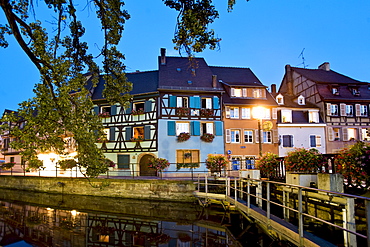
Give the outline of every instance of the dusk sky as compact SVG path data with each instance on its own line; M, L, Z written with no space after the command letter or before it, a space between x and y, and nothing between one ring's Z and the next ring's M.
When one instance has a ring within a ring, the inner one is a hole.
M218 37L222 39L219 50L207 51L196 55L204 58L208 64L214 66L247 67L251 69L265 86L269 86L274 83L279 86L284 73L284 65L289 64L296 67L316 68L324 62L329 62L332 70L361 81L370 82L370 0L351 1L347 0L253 0L248 1L238 0L234 9L231 13L227 13L227 0L214 0L215 4L220 13L220 18L211 26L215 31ZM126 57L127 72L154 70L158 68L157 59L161 48L167 48L167 56L179 56L178 52L173 49L172 39L174 34L177 12L166 7L161 0L126 0L126 8L131 15L131 19L127 21L120 48ZM15 42L10 42L10 46L6 49L0 48L0 67L1 79L0 93L1 97L0 110L1 114L6 109L16 110L19 103L33 96L32 88L39 80L38 72L33 64L23 53ZM85 25L89 28L87 35L89 46L94 48L99 27L86 13ZM0 11L0 23L4 25L4 14ZM304 61L300 55L303 50Z

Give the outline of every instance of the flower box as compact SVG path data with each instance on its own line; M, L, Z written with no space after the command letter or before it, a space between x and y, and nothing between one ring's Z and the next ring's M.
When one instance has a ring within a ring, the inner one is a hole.
M144 114L144 110L141 108L137 110L132 110L132 115L139 115Z
M99 113L98 116L102 118L109 118L110 117L110 113L108 112L101 112L103 113Z
M177 137L177 141L179 142L182 142L187 141L190 137L190 133L188 133L182 132L184 133L180 133Z
M202 141L207 142L213 142L213 140L215 137L215 135L207 133L203 134L200 138Z
M204 109L204 108L200 110L200 116L203 117L208 117L206 118L210 117L213 117L214 113L213 115L213 109Z
M185 107L179 107L181 108L176 108L176 115L180 117L184 117L189 116L190 112L190 109Z

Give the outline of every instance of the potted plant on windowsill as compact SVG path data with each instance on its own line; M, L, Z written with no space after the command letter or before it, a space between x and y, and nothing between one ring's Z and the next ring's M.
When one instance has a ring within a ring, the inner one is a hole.
M200 138L202 141L207 142L213 142L213 140L215 137L215 135L208 133L204 133Z
M132 110L132 115L139 115L144 114L144 110L145 109L141 108L137 110Z
M213 115L213 109L207 109L204 108L200 109L200 115L201 117L205 117L210 118L208 117L213 117L214 113Z
M109 118L110 117L110 113L108 112L101 112L103 113L99 113L98 116L102 118Z
M178 142L182 142L187 141L190 137L190 133L183 132L181 133L177 136L177 140Z
M180 108L176 108L176 115L180 117L184 117L189 116L190 110L189 108L185 107L178 107Z
M144 140L142 136L137 136L139 137L133 137L129 140L132 142L140 142Z

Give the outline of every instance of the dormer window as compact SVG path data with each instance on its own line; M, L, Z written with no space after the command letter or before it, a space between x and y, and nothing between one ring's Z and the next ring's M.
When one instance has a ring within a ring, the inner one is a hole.
M304 96L300 95L298 98L298 105L305 105L305 100Z
M291 123L292 121L292 111L290 110L281 110L281 119L282 123Z
M231 97L247 97L247 89L245 88L231 88Z
M279 105L283 105L284 103L284 99L282 95L280 94L276 96L276 101Z
M351 91L354 96L359 96L360 94L359 90L357 89L359 88L351 88Z
M333 87L331 90L333 95L339 95L339 88L337 87Z
M262 98L262 89L253 89L253 97L256 98Z

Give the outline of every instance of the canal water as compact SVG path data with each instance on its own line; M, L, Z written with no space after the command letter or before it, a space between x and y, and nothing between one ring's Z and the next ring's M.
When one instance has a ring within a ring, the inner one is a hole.
M183 247L210 246L288 246L287 243L276 241L256 224L246 219L236 212L231 211L225 212L224 208L213 207L203 208L196 204L167 202L156 202L145 200L138 200L52 194L0 189L0 246L21 247L55 247L60 246L64 247L129 246Z

